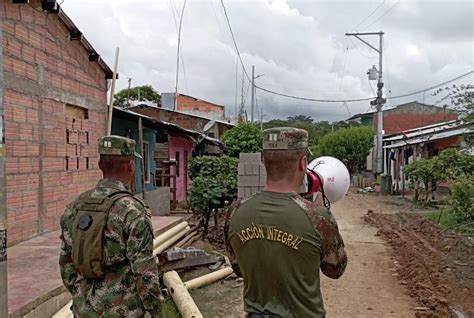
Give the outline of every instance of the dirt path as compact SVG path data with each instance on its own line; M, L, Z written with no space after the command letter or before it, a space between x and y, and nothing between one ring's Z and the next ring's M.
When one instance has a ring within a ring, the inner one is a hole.
M323 277L321 287L324 298L328 317L415 317L413 308L417 306L413 300L407 296L403 286L399 282L394 269L395 265L389 254L389 247L376 235L377 229L364 224L362 217L370 209L379 212L391 213L391 208L378 197L349 193L343 201L333 206L332 210L336 217L342 234L345 240L349 261L345 274L338 280L333 280Z

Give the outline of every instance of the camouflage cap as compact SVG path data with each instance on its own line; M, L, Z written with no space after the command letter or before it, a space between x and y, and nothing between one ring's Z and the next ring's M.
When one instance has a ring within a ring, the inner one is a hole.
M99 154L107 155L128 156L133 155L139 158L143 158L135 150L135 141L131 139L122 136L112 135L110 136L104 136L99 139L99 144L98 148Z
M279 127L267 129L263 131L263 150L284 150L303 149L308 147L308 134L306 130L290 127Z

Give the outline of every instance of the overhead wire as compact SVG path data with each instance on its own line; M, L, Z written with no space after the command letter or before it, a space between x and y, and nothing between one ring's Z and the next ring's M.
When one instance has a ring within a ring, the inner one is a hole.
M366 29L368 29L377 22L390 12L400 1L401 0L398 0L389 8L380 16L364 29L368 30Z
M353 28L352 30L358 30L356 29L360 26L370 18L380 7L384 4L385 0L382 0L382 1L369 15Z
M223 0L221 0L221 3L226 19L232 38L236 51L240 61L245 75L247 79L251 82L251 79L246 69L241 56L235 37L231 26L230 20L227 13L225 5Z
M183 51L182 47L180 47L180 51L181 63L183 70L184 81L185 81L186 92L189 93L189 89L188 85L186 72L184 60ZM175 5L173 0L170 0L170 1L172 8L173 18L175 23L176 31L179 32L177 20L176 16L180 17L179 16L179 12Z
M328 99L310 98L298 96L282 93L261 87L262 86L255 85L256 88L269 93L279 96L300 100L317 102L338 103L347 102L345 103L354 102L368 101L373 100L374 97L365 98L349 99ZM461 78L465 77L473 73L474 73L474 69L448 80L433 86L420 90L402 95L387 97L387 99L396 99L410 96L422 93L457 80Z

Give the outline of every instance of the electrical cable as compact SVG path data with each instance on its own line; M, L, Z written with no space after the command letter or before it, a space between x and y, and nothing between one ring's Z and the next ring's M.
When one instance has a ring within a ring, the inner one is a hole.
M385 0L383 0L371 13L356 26L351 30L357 30L357 28L369 19L380 7L384 4Z
M354 102L368 101L373 100L374 97L354 99L344 99L340 100L328 99L323 99L302 97L278 92L255 85L256 88L271 94L294 99L301 100L317 102L338 103L347 102L345 103ZM474 73L474 69L469 71L454 78L450 79L446 81L430 87L414 92L401 95L388 97L387 99L396 99L410 96L418 94L427 91L431 90L438 87L449 83Z
M232 28L230 22L229 18L227 14L226 8L223 0L221 0L221 3L226 19L232 38L236 51L242 66L244 73L249 81L250 83L251 81L251 79L247 72L247 71L244 64L239 50L237 44Z
M377 22L391 11L400 1L401 0L399 0L396 2L387 10L380 16L375 20L368 26L367 25L366 30L368 29Z

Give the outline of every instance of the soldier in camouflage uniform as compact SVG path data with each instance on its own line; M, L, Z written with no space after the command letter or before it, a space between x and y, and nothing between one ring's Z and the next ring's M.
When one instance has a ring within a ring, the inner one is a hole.
M329 210L322 205L320 199L313 202L304 199L297 193L306 173L307 161L308 133L304 130L293 128L274 128L263 131L263 158L267 173L267 180L265 190L246 200L238 201L230 207L225 228L226 243L235 273L244 278L244 308L248 317L325 317L325 312L320 287L320 269L328 277L336 279L342 275L346 267L347 259L343 241L335 219Z
M130 193L127 187L135 168L134 162L135 144L133 140L118 136L109 136L99 139L100 167L104 175L95 188L82 194L66 207L61 217L62 241L59 261L63 282L73 298L72 310L75 317L143 317L147 311L153 317L159 317L161 310L159 278L159 271L152 253L153 247L153 234L151 220L146 214L144 203Z

